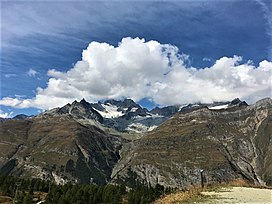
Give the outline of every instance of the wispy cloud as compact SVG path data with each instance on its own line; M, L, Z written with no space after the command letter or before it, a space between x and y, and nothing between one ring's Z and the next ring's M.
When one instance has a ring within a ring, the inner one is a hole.
M31 68L26 72L29 77L36 77L37 73L38 74L40 73L35 70Z
M210 58L205 57L204 56L203 61L206 61L211 62L213 60Z
M38 3L29 1L19 2L11 2L2 2L2 18L5 19L1 21L2 33L2 46L8 49L18 48L21 44L19 39L25 39L27 38L34 39L38 36L43 37L51 37L70 41L72 40L77 42L82 41L86 43L85 41L73 35L73 33L77 33L77 31L86 29L88 26L93 25L93 27L99 27L102 23L101 13L96 10L102 9L107 11L107 15L104 14L104 19L115 21L115 18L110 17L115 9L110 9L105 6L105 2L73 2L71 1L64 3L60 1L54 1L50 2L42 1ZM9 15L10 11L14 13L14 15ZM113 3L111 7L116 7Z
M117 43L123 36L140 36L149 39L156 39L162 42L174 43L178 47L187 46L187 50L192 49L202 54L203 52L209 57L215 59L227 53L221 53L228 47L248 50L248 44L253 42L247 42L254 37L254 32L250 32L250 30L261 30L250 25L242 19L237 20L235 15L230 15L230 7L238 10L234 4L240 1L225 1L221 3L214 1L167 1L163 2L141 1L131 1L133 2L119 1L110 2L102 1L67 1L64 3L58 0L56 1L49 1L34 2L30 1L14 2L2 2L2 47L6 54L21 52L33 55L50 55L55 51L65 46L65 48L56 54L60 55L67 48L70 50L75 48L80 49L91 41L95 40L99 41L104 40L111 43ZM239 40L239 36L234 31L241 25L237 22L241 22L244 30L245 25L249 31L245 33L251 37L247 39L243 38L245 43L236 47L236 43L232 43L226 42L227 46L223 45L225 41L230 41ZM218 53L216 57L211 54L210 49L206 49L206 46L219 47L215 52ZM203 56L194 56L194 64L198 58L201 64ZM253 56L258 55L253 52ZM253 3L248 1L246 4ZM57 44L63 46L54 46Z
M16 77L17 75L18 74L8 73L10 74L5 74L4 77L9 78Z

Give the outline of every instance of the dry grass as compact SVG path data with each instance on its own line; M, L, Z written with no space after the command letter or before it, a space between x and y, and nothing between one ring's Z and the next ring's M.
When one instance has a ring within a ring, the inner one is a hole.
M209 190L214 190L218 189L217 190L221 188L236 187L248 187L253 188L268 189L272 189L272 187L270 186L266 186L256 185L251 183L244 179L238 178L239 179L235 179L227 183L215 184L211 184L213 185L208 186L206 190L211 191Z
M33 198L33 202L34 200L36 204L39 200L40 201L46 200L45 199L48 193L42 192L34 192Z
M228 184L232 187L249 187L253 188L268 189L272 189L272 186L263 186L257 185L250 183L245 180L241 179L236 179L232 181Z
M201 191L203 191L203 188L197 187L192 187L188 190L183 192L184 191L181 191L174 193L169 194L155 201L153 204L171 204L186 203L190 203L199 200L203 199L204 195L201 194Z
M223 188L236 187L250 187L253 185L251 184L247 181L243 179L239 178L226 183L219 183L215 184L217 183L209 184L207 185L204 190L207 191L218 191Z
M212 184L207 186L203 188L197 187L192 187L188 190L183 192L184 191L180 191L166 195L160 198L153 203L154 204L180 204L193 203L199 201L204 200L210 196L208 196L203 194L200 192L207 191L219 191L223 189L221 188L242 187L261 188L272 189L271 187L263 186L258 186L251 184L247 181L243 179L239 178L234 180L227 183L216 184Z
M13 202L12 198L8 196L4 196L0 195L0 204L12 204Z
M234 180L233 180L227 184L231 185L229 186L242 187L246 187L250 185L248 181L247 181L243 179L239 178Z
M45 199L47 195L47 193L41 192L34 192L33 196L33 200L36 204L38 201L45 200ZM11 197L7 196L0 192L0 204L13 204L13 199Z

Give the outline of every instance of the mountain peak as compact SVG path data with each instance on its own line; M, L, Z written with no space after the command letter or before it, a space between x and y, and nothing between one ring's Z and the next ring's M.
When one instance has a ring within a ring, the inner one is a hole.
M230 102L230 104L235 105L239 104L241 101L239 98L236 98Z
M89 102L88 102L83 98L79 103L83 105L84 106L86 106L91 107Z
M15 116L14 115L13 119L24 119L30 117L30 116L23 114L19 114Z
M238 107L244 106L248 106L248 105L245 101L241 101L239 98L235 98L235 99L231 101L229 105L230 107L235 106L240 106Z
M90 103L88 102L83 98L83 99L78 102L77 100L73 101L71 105L73 107L83 106L84 108L88 109L92 108Z
M122 106L126 108L133 107L141 107L131 99L125 99L124 101L123 99Z
M87 102L84 97L80 102L80 103L84 103Z
M118 100L112 99L107 99L109 100L105 100L104 103L105 105L108 104L124 108L136 107L139 108L140 106L131 99Z
M74 105L78 103L78 101L76 100L74 100L71 105Z
M104 104L107 104L116 105L116 103L121 102L114 99L108 99L104 101Z

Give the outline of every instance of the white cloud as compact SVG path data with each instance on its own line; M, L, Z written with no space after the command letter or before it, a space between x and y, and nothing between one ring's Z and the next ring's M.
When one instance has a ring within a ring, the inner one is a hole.
M4 112L0 109L0 118L8 118L12 117L13 113L13 112L8 113Z
M201 60L211 62L213 60L210 58L205 57Z
M162 105L191 103L198 102L209 102L226 100L230 100L236 97L244 99L251 103L263 97L271 97L272 63L265 60L261 62L258 66L254 66L250 61L246 63L241 63L242 58L237 56L220 58L210 67L202 69L197 69L193 67L188 67L185 62L188 56L180 53L177 47L169 44L161 44L156 41L150 41L146 42L142 39L123 38L117 47L105 43L91 42L87 48L82 53L82 60L75 63L74 67L66 72L57 71L52 69L47 72L50 77L46 88L37 88L36 97L31 99L9 98L7 97L0 100L0 104L19 108L36 107L43 109L47 109L63 105L76 99L79 100L83 98L90 101L96 101L101 99L129 97L137 101L145 97L151 98L155 102Z
M33 69L29 69L27 72L27 75L30 77L34 77L39 73L37 71Z
M7 78L17 77L16 76L18 75L16 74L11 73L3 75Z

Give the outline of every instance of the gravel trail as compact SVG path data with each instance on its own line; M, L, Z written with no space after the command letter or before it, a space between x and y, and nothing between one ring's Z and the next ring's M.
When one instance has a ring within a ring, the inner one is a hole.
M206 192L202 192L202 194L211 196L212 197L200 203L207 204L272 204L272 190L270 189L260 189L256 188L240 187L233 187L231 188L224 188L219 191Z

